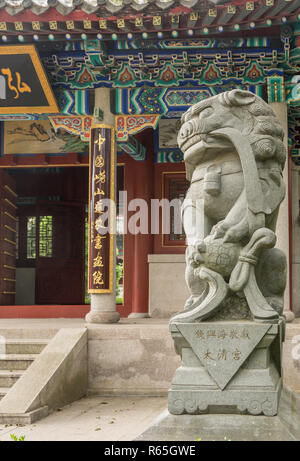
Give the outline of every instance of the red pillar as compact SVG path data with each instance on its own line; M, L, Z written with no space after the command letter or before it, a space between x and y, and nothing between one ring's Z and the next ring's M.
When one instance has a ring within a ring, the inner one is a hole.
M148 315L149 272L148 258L148 254L153 253L153 237L151 233L151 205L151 200L154 195L154 138L152 129L147 129L135 137L147 148L146 161L135 161L134 168L134 175L132 179L133 183L133 192L134 198L144 199L148 204L148 234L139 234L131 236L133 243L133 252L132 256L133 260L132 287L132 312L129 317L144 317ZM133 213L128 213L129 220Z

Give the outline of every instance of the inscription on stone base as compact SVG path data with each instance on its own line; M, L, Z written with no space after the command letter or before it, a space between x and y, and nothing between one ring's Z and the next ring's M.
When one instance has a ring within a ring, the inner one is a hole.
M255 348L271 327L271 324L258 324L242 322L243 323L222 323L176 324L179 331L190 345L202 364L216 383L220 389L224 389L228 383L237 372Z
M221 322L209 322L171 325L171 331L177 353L181 355L183 365L176 370L168 396L168 406L170 414L228 413L248 413L254 415L263 414L267 416L273 416L277 414L279 400L281 388L281 339L282 321L277 324L259 324L248 321L225 321Z

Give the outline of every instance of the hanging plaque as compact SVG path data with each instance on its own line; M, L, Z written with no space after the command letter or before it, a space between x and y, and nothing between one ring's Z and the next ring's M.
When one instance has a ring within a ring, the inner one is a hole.
M50 85L36 49L33 45L18 45L14 46L0 46L0 114L42 113L57 113L59 110Z

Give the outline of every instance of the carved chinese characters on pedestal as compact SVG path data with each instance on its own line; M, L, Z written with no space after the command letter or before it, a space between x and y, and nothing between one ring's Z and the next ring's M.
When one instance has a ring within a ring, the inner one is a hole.
M113 275L113 234L112 229L107 233L107 213L108 199L114 200L114 185L113 181L114 161L114 130L104 125L101 125L91 128L91 139L89 183L90 184L89 221L89 230L90 234L89 243L89 293L108 293L112 291ZM109 225L113 226L113 220L111 220Z

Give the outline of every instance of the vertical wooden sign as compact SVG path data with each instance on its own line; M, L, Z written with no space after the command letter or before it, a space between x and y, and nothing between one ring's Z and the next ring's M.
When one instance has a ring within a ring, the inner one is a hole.
M114 252L114 207L109 208L110 218L108 223L107 219L107 208L104 204L105 198L115 202L115 185L114 181L115 173L115 158L114 135L114 127L102 124L92 126L90 140L89 187L89 285L88 289L89 293L111 293L113 288ZM109 224L108 232L106 231Z

